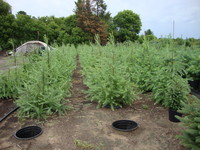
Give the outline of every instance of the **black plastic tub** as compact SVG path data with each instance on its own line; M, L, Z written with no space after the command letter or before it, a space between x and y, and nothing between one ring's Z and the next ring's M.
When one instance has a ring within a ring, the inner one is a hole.
M29 126L25 127L19 130L14 134L15 138L16 138L20 140L28 140L33 139L41 135L42 133L43 132L41 127L37 126Z
M104 108L112 109L111 108L111 106L109 105L105 105ZM123 107L118 106L114 106L114 109L119 109Z
M192 89L190 90L200 90L200 80L191 80L193 81L189 80L188 82L190 86Z
M130 120L120 120L116 121L112 123L112 127L117 130L126 132L131 131L132 131L138 128L138 124L134 121Z
M177 110L169 109L169 120L172 122L180 122L180 120L175 117L178 116L182 117L183 114L176 111Z

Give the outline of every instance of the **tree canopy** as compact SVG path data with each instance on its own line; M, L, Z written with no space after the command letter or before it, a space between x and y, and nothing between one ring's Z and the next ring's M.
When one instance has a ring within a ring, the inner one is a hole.
M144 30L145 36L148 35L154 35L152 31L150 30L152 29L149 29L145 31Z
M107 6L104 1L105 0L93 0L95 1L96 15L102 20L106 22L109 22L111 18L111 13L109 12L107 12Z
M138 35L141 29L142 24L140 19L139 15L135 13L131 10L125 10L120 12L113 18L113 19L115 34L117 38L117 41L122 42L126 41L127 40L134 41L138 38L137 34Z
M94 1L88 0L77 0L79 1L75 2L76 6L76 8L75 12L77 16L77 26L81 28L84 32L91 35L91 40L94 41L94 37L98 34L100 36L101 44L106 44L107 40L107 28L106 24L102 21L100 17L97 16L101 15L102 16L102 18L105 13L106 4L104 6L101 0L101 4L99 0Z
M86 43L95 42L96 35L99 35L100 41L102 45L107 43L107 38L110 33L114 35L116 42L134 41L138 39L138 35L141 29L142 24L139 15L135 13L131 10L125 10L120 12L112 18L110 13L107 9L107 6L104 0L77 0L75 3L74 15L63 17L47 16L39 17L37 18L28 14L22 10L18 12L14 16L12 13L11 7L8 3L3 0L0 0L0 49L8 49L13 48L9 41L12 40L15 46L16 47L27 41L32 40L37 40L44 41L45 35L48 39L49 45L55 42L59 45L63 44L73 44L77 45L79 44ZM154 34L150 29L145 32L145 34Z
M2 16L6 15L11 14L11 8L10 4L9 4L3 0L0 0L0 16Z

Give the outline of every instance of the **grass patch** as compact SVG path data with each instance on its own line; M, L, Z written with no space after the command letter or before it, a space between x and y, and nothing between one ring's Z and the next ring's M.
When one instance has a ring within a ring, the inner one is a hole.
M75 146L82 149L83 150L101 150L104 146L105 145L101 143L95 144L93 144L89 142L76 139L74 141Z

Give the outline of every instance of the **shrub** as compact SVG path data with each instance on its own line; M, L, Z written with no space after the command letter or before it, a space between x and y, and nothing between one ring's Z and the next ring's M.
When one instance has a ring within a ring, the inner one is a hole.
M24 83L24 87L20 89L20 93L19 98L15 103L20 107L19 112L19 116L22 118L38 118L36 119L45 118L48 116L56 113L60 114L66 110L67 108L65 105L64 97L71 95L70 94L69 90L71 86L71 78L73 71L75 67L75 60L76 52L68 50L64 51L60 49L56 49L58 50L43 52L41 60L34 61L26 70L28 74L27 82Z
M158 71L154 81L155 81L153 89L153 98L155 102L156 103L160 103L164 106L171 109L176 110L181 109L182 105L181 102L187 102L188 100L188 96L190 91L189 86L187 82L187 79L183 79L179 74L172 75L174 76L172 77L170 72L168 71L170 70L166 70L163 68Z
M183 104L184 106L182 110L180 112L186 115L182 118L183 117L176 117L182 122L181 124L187 129L182 130L182 134L181 134L178 136L181 141L182 144L186 147L192 150L199 150L200 148L200 101L199 99L195 99L192 103L188 104Z
M23 83L25 82L26 78L27 78L25 72L24 74L23 69L19 68L20 69L14 69L6 71L0 75L0 99L4 99L13 98L15 99L18 98L19 94L19 90L22 86L23 88Z
M98 107L110 106L114 111L114 107L117 106L121 107L126 104L131 105L137 97L138 92L135 87L135 85L130 79L130 75L127 71L128 66L126 62L126 58L128 54L124 53L123 49L120 49L120 46L117 48L112 42L106 46L102 47L98 45L96 46L93 45L92 48L85 49L80 52L80 59L83 70L82 73L85 78L84 83L90 88L86 93L88 94L92 101L98 101Z
M182 78L183 75L185 75L184 65L177 57L177 53L174 49L173 45L168 45L167 52L165 58L163 58L163 62L161 66L160 64L160 69L157 70L156 75L154 79L153 94L153 99L154 99L156 103L160 103L164 106L171 109L176 110L178 110L182 108L182 102L186 102L188 101L188 97L190 90L187 79L186 78Z

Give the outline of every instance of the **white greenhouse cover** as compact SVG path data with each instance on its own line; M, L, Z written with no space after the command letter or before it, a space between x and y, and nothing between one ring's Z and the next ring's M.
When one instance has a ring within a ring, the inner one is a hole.
M46 49L49 50L50 49L46 43L39 41L29 41L25 43L24 44L17 48L16 48L15 52L17 53L15 54L22 53L26 53L41 49L42 50Z

